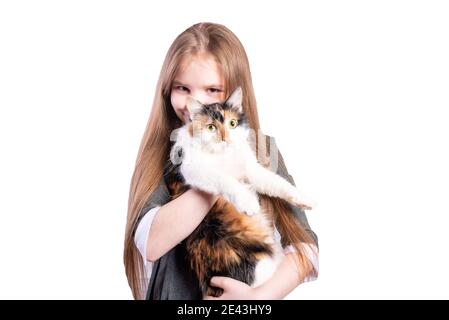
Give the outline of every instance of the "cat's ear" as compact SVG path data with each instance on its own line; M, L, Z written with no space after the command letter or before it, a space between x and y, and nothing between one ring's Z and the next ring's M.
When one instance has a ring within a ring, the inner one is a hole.
M197 100L192 97L193 96L188 96L186 100L186 106L190 114L190 120L194 119L193 118L193 115L198 113L203 109L203 105Z
M242 112L242 100L243 98L242 89L240 86L236 88L225 102L224 104L240 113Z

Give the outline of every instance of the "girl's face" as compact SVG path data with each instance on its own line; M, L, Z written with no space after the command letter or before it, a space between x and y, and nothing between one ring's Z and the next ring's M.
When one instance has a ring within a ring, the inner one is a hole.
M171 103L178 118L185 123L188 121L189 113L186 106L186 98L190 95L203 104L209 104L224 101L224 80L219 66L211 55L204 55L194 56L181 62L181 66L174 79L171 90Z

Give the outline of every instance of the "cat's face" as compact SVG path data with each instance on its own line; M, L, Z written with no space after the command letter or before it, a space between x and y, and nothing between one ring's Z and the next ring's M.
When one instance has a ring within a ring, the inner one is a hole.
M246 116L243 111L242 104L242 91L239 86L229 97L224 103L216 103L204 105L191 97L187 99L187 105L190 115L189 132L194 139L200 142L202 146L214 152L222 151L237 141L248 138L248 122Z

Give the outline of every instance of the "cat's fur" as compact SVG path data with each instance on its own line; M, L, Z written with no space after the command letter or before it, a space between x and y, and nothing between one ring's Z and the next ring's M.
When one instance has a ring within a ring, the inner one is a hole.
M214 276L227 276L244 282L253 287L262 283L271 277L282 257L282 249L279 243L275 241L273 224L260 204L257 193L282 198L298 206L308 207L296 188L284 179L259 164L248 141L249 131L247 119L242 108L242 91L239 86L223 104L218 103L207 105L203 105L192 98L188 99L187 106L190 113L190 122L177 130L170 156L170 167L166 174L166 180L172 197L176 198L191 187L220 196L207 215L185 242L191 267L198 278L203 295L220 296L223 290L210 286L209 280Z

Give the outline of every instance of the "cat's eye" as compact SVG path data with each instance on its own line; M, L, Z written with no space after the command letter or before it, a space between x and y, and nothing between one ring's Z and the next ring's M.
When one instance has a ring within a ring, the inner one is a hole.
M207 130L211 132L214 132L216 128L215 125L211 124L207 125Z
M234 119L230 120L229 124L230 128L235 129L233 128L237 127L238 123L238 121Z

